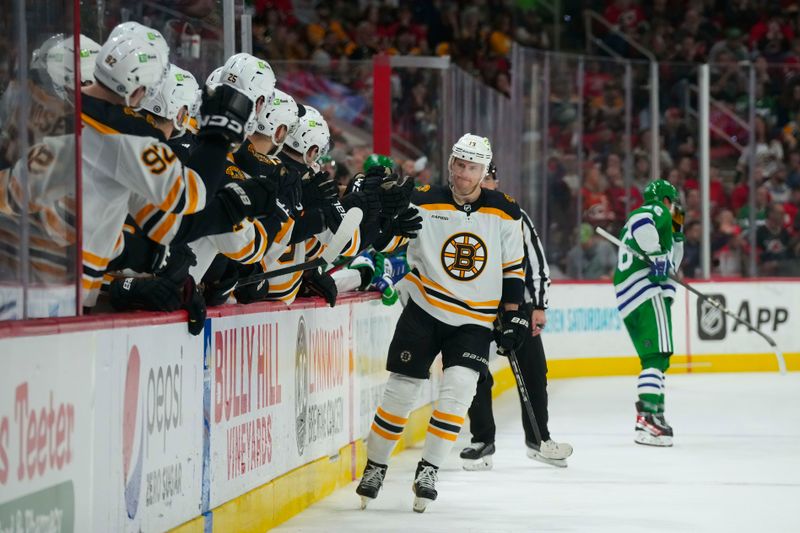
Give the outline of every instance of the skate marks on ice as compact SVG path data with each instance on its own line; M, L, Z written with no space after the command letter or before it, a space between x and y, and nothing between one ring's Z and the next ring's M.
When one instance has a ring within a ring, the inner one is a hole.
M438 497L423 514L413 513L411 484L421 449L405 451L392 459L381 495L361 512L354 482L279 527L279 531L320 532L324 531L483 532L550 531L646 532L719 531L800 531L800 516L795 507L800 498L800 373L784 376L768 373L677 375L667 377L667 418L675 430L674 448L649 448L633 443L635 377L556 380L550 384L550 428L554 439L571 442L576 449L565 470L526 458L517 397L513 392L504 394L495 404L498 431L492 471L464 472L458 453L469 441L466 429L439 474Z

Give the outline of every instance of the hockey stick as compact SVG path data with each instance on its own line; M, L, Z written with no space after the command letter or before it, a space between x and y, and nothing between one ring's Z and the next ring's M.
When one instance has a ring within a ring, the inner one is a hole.
M752 325L727 309L715 299L704 294L680 279L674 273L669 273L668 278L677 283L696 296L702 301L706 302L744 326L749 330L761 336L772 348L776 357L780 374L785 375L787 371L784 357L782 353L774 339ZM628 251L641 260L652 266L652 262L650 258L638 252L612 235L604 229L596 226L595 230L599 235L618 247Z
M536 445L541 447L542 438L529 395L523 379L517 356L515 350L509 350L508 355L511 368L514 375L518 390L522 399L527 415L536 439Z
M332 263L351 239L353 234L362 221L363 213L360 208L354 207L346 212L336 231L326 245L320 257L310 261L273 270L247 277L240 281L237 286L245 286L261 282L263 280L301 271L309 270Z

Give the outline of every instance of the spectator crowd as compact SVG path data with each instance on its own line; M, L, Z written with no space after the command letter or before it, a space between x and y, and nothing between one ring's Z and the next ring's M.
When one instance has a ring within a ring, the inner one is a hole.
M592 2L587 7L600 13L618 32L592 28L607 47L633 60L631 153L624 146L625 107L623 69L614 60L586 57L583 88L576 85L577 64L557 60L551 69L550 120L548 127L550 142L547 177L550 202L560 213L551 217L549 230L555 245L549 247L552 262L571 277L609 277L614 267L609 263L601 276L596 273L597 254L593 253L596 238L587 234L580 224L599 225L618 232L628 212L642 203L642 190L651 177L652 159L648 67L630 41L648 48L659 61L659 149L657 154L661 177L676 185L687 213L687 251L682 273L688 277L700 276L700 199L698 167L697 64L710 63L711 129L711 218L712 274L717 276L800 275L800 117L800 15L797 1L668 1L611 0ZM754 128L747 124L750 102L749 81L751 67L754 75ZM756 191L749 190L751 148L755 150L754 172ZM751 228L750 195L755 195L755 226ZM625 190L625 164L630 163L631 187ZM756 254L756 272L749 272L749 255ZM583 101L583 122L579 122L576 110ZM755 232L756 250L750 248L750 232ZM583 157L583 168L576 168L579 151Z

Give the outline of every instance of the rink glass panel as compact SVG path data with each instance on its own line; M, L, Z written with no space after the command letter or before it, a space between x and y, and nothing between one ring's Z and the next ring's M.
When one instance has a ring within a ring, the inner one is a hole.
M86 0L81 2L81 32L102 44L116 25L124 22L135 21L156 29L161 32L170 49L170 62L193 73L198 81L202 82L217 67L222 65L226 59L224 51L224 28L223 3L215 0L195 0L179 2L120 2L116 0ZM235 13L242 12L242 1L234 2ZM235 39L237 50L240 42Z
M0 196L0 320L75 315L77 308L76 290L80 277L76 272L75 214L76 168L74 86L66 87L63 68L53 68L59 62L72 68L74 58L64 56L57 47L48 58L54 46L73 34L73 3L12 2L0 12L0 107Z

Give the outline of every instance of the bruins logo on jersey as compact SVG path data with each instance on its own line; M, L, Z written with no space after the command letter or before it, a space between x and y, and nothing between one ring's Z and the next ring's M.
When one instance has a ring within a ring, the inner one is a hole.
M442 248L441 257L442 264L446 272L453 278L460 281L468 281L478 277L485 267L487 260L487 249L485 243L478 237L471 233L458 233L449 238Z
M420 185L416 186L416 190L422 192L426 192L430 190L430 185L426 184L424 185Z
M226 170L226 174L235 180L245 180L246 176L242 170L236 166L232 165L229 165Z

